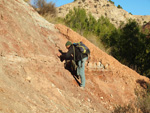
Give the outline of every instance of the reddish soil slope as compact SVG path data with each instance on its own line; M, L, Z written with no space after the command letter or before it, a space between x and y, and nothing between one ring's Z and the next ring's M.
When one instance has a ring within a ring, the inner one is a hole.
M45 20L39 15L26 3L22 0L0 0L0 69L0 112L5 113L74 113L110 113L113 109L114 105L119 104L123 104L127 103L135 98L134 90L137 86L141 86L135 81L142 80L149 81L149 79L138 74L136 72L121 64L115 59L99 49L83 37L78 34L65 26L61 25L54 25L49 23ZM64 62L60 62L59 58L55 55L58 53L58 49L60 48L65 51L64 43L68 40L74 41L79 41L81 40L88 45L91 50L91 58L90 62L86 66L86 86L85 90L80 89L76 81L72 75L64 67Z

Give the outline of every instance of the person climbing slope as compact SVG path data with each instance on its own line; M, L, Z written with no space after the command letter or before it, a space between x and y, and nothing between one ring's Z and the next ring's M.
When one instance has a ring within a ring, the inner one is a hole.
M77 76L78 74L81 78L81 82L80 87L83 87L84 89L85 85L85 63L89 56L90 52L89 48L86 46L81 42L77 43L73 43L73 44L69 41L67 41L65 45L68 50L65 54L64 52L60 55L57 56L60 57L61 61L66 60L73 60L74 62L77 66Z

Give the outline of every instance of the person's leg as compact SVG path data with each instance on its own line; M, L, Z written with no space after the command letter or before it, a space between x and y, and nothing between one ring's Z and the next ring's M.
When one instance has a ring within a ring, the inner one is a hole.
M85 58L83 58L81 62L80 60L78 63L77 74L79 74L81 78L81 82L80 87L85 87L85 63L87 59L87 57Z
M76 62L78 63L77 70L77 75L80 76L80 71L81 65L81 61Z

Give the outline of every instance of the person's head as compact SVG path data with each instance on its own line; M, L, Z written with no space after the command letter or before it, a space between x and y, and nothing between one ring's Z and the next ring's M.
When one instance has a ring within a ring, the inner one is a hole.
M65 45L68 50L69 48L69 47L73 44L69 41L67 41Z

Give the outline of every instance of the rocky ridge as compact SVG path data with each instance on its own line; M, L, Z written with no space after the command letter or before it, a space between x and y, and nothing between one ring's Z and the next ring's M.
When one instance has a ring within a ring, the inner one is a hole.
M86 9L87 13L91 12L93 16L97 19L101 17L101 16L108 17L113 24L117 27L123 22L126 23L128 19L133 19L137 20L138 23L142 25L145 23L143 22L149 22L150 20L150 16L146 16L134 15L129 14L128 12L123 9L118 8L113 4L106 0L75 0L77 1L58 7L57 10L58 14L56 15L59 17L65 17L67 13L75 7L78 7Z
M86 112L93 113L109 113L114 109L114 105L130 103L128 102L133 101L136 97L134 90L137 87L141 87L137 80L143 80L149 83L149 79L138 74L134 71L125 66L118 62L118 61L95 46L83 37L78 34L69 28L63 25L55 25L48 22L43 18L30 6L22 0L0 0L0 69L0 112L5 113L74 113L82 113ZM75 79L70 73L69 71L64 68L64 62L60 62L60 60L57 55L59 49L66 51L64 45L67 40L74 42L78 41L82 41L90 47L91 51L91 59L89 63L86 63L86 86L85 90L80 89L79 85Z

